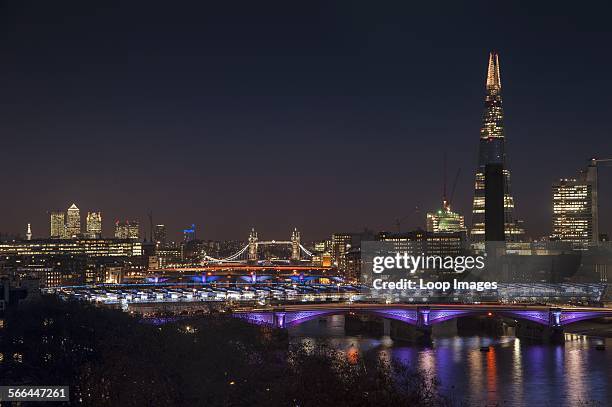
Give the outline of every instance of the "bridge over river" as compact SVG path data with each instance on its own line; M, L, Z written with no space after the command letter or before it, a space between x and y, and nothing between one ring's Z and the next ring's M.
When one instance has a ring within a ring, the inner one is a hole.
M520 332L529 337L558 340L563 337L564 327L575 322L612 316L612 308L578 307L555 307L536 305L491 304L441 304L433 305L354 303L330 303L326 304L310 304L288 305L281 307L253 308L239 308L232 311L235 317L244 319L252 323L272 326L278 328L288 328L311 320L334 315L342 315L372 317L391 321L391 328L396 327L396 331L407 328L417 331L426 338L430 337L433 326L465 317L486 317L501 320L513 321L520 328Z

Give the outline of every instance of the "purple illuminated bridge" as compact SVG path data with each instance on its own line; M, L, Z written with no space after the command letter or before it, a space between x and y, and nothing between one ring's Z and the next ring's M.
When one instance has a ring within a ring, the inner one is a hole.
M288 305L283 307L240 309L235 310L233 316L242 318L252 323L268 325L280 328L288 328L316 318L333 315L348 314L366 314L399 321L418 327L425 328L449 320L462 317L483 315L505 317L520 320L530 321L547 327L560 329L569 324L584 320L605 317L612 317L612 308L559 307L503 305L455 305L451 304L435 305L389 304L376 304L358 303L348 304L337 303L333 304L318 304Z

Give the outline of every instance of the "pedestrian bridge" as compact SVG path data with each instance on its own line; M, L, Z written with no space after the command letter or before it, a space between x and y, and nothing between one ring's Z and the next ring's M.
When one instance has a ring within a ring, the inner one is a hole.
M398 321L421 328L427 328L446 321L462 317L473 316L505 317L517 320L527 321L547 327L561 330L565 326L575 322L602 317L612 317L612 308L578 307L560 307L524 305L485 304L471 305L449 304L431 305L425 306L421 305L401 304L335 303L337 304L316 304L290 305L274 308L244 308L234 310L233 315L238 318L242 318L252 323L273 326L279 328L288 328L316 318L334 315L353 314L364 314Z

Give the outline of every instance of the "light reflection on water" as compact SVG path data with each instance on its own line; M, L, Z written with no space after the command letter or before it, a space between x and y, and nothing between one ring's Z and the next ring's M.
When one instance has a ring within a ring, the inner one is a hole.
M435 375L440 381L444 392L455 400L464 401L471 405L530 406L575 406L595 400L605 407L612 404L612 339L606 339L606 351L596 350L594 346L602 341L579 336L570 336L564 345L549 345L526 342L510 336L495 337L485 336L468 336L434 337L432 347L415 344L395 343L388 337L375 338L363 336L345 336L344 331L344 321L342 316L332 316L323 321L314 320L290 329L290 335L293 341L304 341L310 344L327 343L335 348L346 352L351 361L361 352L377 352L380 357L392 357L424 370L430 375ZM490 345L490 352L481 352L479 348Z

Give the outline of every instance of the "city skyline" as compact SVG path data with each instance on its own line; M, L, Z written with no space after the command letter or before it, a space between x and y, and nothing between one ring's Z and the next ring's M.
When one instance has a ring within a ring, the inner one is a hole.
M416 406L553 405L561 407L609 405L612 398L612 152L611 93L612 3L583 5L573 2L377 2L354 0L183 2L148 0L89 2L66 0L62 2L0 1L0 341L0 400L21 405L47 401L69 405L112 406Z
M80 207L101 209L106 219L134 219L148 226L147 213L152 210L155 223L166 224L170 239L177 239L185 225L197 224L201 239L241 239L253 225L262 235L277 236L296 226L310 241L338 231L393 230L395 219L403 218L419 205L418 225L425 228L425 213L438 208L442 193L442 152L449 153L449 173L462 168L452 208L471 225L472 173L477 163L476 138L480 128L486 63L490 49L498 50L503 61L505 122L518 218L523 219L529 237L550 235L552 221L551 184L584 168L591 156L608 158L610 126L605 119L606 96L612 85L604 71L610 57L601 51L611 34L591 31L580 13L564 19L528 17L521 8L468 10L455 16L447 15L428 28L427 10L388 9L372 14L357 4L349 16L315 2L302 12L283 8L248 11L230 31L208 21L198 22L202 9L193 9L194 19L177 29L186 11L163 12L155 3L145 13L148 18L165 22L154 46L147 41L151 28L141 19L129 20L141 11L125 5L117 15L113 6L93 14L86 4L75 10L93 29L86 39L71 35L83 28L70 20L62 27L45 22L55 9L28 10L26 6L11 5L3 17L11 32L0 43L7 55L0 68L5 90L0 96L4 118L0 130L7 142L0 153L6 177L17 198L1 201L0 233L23 235L29 222L35 237L48 234L48 210L77 202ZM599 196L601 233L611 232L609 172L602 168ZM505 15L522 23L520 31L501 18L494 27L481 27L448 36L458 24L487 19L487 15ZM43 74L25 68L48 55L57 56ZM230 13L221 5L206 14L226 23ZM121 164L122 176L117 178L106 171L110 159ZM29 11L30 24L14 25L18 15ZM252 33L247 50L233 40ZM414 217L404 222L404 230L418 226ZM112 236L112 222L104 222L104 235ZM149 43L147 56L135 51ZM20 163L25 154L31 159L26 167ZM119 28L110 33L105 30L108 23ZM395 199L380 199L391 192Z

